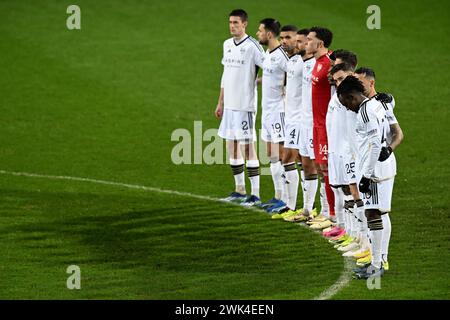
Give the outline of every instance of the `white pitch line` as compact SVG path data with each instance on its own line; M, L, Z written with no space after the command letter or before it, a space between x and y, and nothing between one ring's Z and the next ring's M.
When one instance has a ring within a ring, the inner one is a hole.
M354 267L354 263L349 259L351 258L344 258L344 269L341 274L337 281L332 285L321 293L319 296L314 298L313 300L327 300L331 298L335 295L341 290L348 285L352 278L352 268Z
M67 176L38 174L35 173L19 172L0 170L0 174L6 175L30 177L33 178L39 178L55 180L66 180L82 182L87 182L106 185L114 186L160 193L169 194L193 198L202 200L232 204L236 205L237 204L222 201L221 199L202 195L198 195L186 192L182 192L174 190L170 190L153 187L110 181L88 178ZM313 300L327 300L333 297L338 292L348 285L351 279L351 270L353 266L349 259L344 259L344 269L336 282L331 286L325 290L317 297L313 298ZM249 209L253 209L251 206Z

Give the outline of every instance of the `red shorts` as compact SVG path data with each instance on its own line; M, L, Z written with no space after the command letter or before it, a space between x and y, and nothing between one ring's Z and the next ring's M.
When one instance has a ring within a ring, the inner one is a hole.
M324 127L314 127L313 130L313 143L315 158L315 162L320 164L321 163L326 164L328 161L328 146L326 128Z

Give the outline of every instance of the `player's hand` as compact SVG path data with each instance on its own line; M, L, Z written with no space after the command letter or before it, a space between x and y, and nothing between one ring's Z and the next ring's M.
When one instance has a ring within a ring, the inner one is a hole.
M359 184L358 188L361 193L368 193L370 190L370 179L363 176L360 181Z
M221 117L222 119L223 111L223 104L219 103L216 108L215 112L215 116L220 119Z
M382 162L388 159L392 153L392 149L389 145L388 147L382 147L379 157L378 161Z
M387 93L378 93L375 97L378 101L386 103L391 103L393 99L393 96L391 94Z

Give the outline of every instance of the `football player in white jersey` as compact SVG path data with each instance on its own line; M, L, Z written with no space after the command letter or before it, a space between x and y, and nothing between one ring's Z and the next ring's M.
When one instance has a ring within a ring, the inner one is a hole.
M355 76L347 76L340 84L337 89L339 101L350 110L357 113L355 129L355 134L358 153L358 159L361 176L362 176L358 186L364 200L365 209L371 241L372 260L370 265L356 273L357 278L366 279L370 277L381 277L384 273L382 262L382 245L383 223L381 216L383 212L390 212L393 186L393 175L395 175L395 168L390 161L378 161L383 148L387 148L387 138L390 130L386 110L381 102L375 99L369 99L364 94L364 85Z
M337 216L338 224L333 231L342 235L339 237L330 230L330 231L324 235L332 237L337 240L345 240L338 245L338 250L343 251L345 256L353 256L365 253L364 259L370 254L367 233L367 224L364 213L364 205L358 192L355 197L350 191L350 186L357 188L356 183L359 178L359 172L357 166L357 152L355 146L352 122L356 121L349 113L356 114L353 112L349 111L340 103L335 93L330 102L327 117L327 128L329 144L329 164L330 183L333 187L335 194L335 211ZM348 76L353 74L355 65L339 61L340 63L333 66L330 72L331 77L337 86Z
M235 9L229 15L229 27L232 37L224 42L222 63L224 67L221 82L221 88L218 103L215 112L216 117L221 119L218 135L227 141L227 149L229 154L231 166L235 181L235 191L231 193L229 197L222 199L226 201L240 202L247 205L259 204L259 163L254 144L256 140L255 120L257 108L257 96L255 79L258 71L258 67L262 67L264 56L263 49L256 40L246 34L246 30L248 18L247 13L241 9ZM245 164L240 145L244 145L248 174L251 184L251 195L247 197L246 193L244 172Z
M367 226L367 221L364 212L364 205L356 184L359 180L360 175L358 170L357 161L357 151L355 147L354 137L353 133L356 114L350 111L345 111L346 108L342 106L336 96L332 100L339 110L344 111L340 113L342 119L335 119L336 125L332 125L330 129L331 151L331 161L329 161L330 181L333 180L335 196L335 209L339 221L337 226L328 232L324 233L325 236L334 237L334 241L340 243L337 250L344 251L343 256L354 257L359 265L365 264L371 260ZM355 54L347 50L339 49L334 52L335 58L335 64L330 72L331 80L338 86L347 76L352 74L357 62L357 58ZM345 128L338 129L344 123ZM329 124L328 120L332 120L327 118L327 125ZM346 148L341 148L344 144Z
M390 131L386 138L387 146L382 148L382 152L380 154L379 161L392 161L392 166L396 169L396 160L393 152L401 143L403 139L403 132L394 114L395 101L392 95L385 93L377 93L375 86L375 73L372 69L365 67L360 67L355 72L355 76L362 82L365 91L364 93L368 98L377 100L382 103L386 111L388 122L390 127ZM382 242L382 262L385 270L389 270L388 255L388 251L391 232L391 223L389 215L389 212L382 212L383 231Z
M261 206L270 213L274 213L285 208L287 195L284 191L285 186L283 182L282 176L284 169L281 163L285 130L285 120L284 89L287 67L287 63L289 59L282 47L278 39L280 32L281 25L278 21L272 18L261 19L257 33L257 37L260 44L267 46L263 64L262 87L262 117L261 115L262 127L261 134L262 140L266 142L267 154L270 160L270 166L275 192L274 198Z
M337 225L329 231L324 233L326 236L335 237L346 232L350 235L351 231L349 217L344 214L344 196L343 187L350 185L347 177L341 169L345 167L346 157L349 152L349 142L346 133L346 118L347 110L338 100L336 93L334 93L331 98L328 106L326 118L326 128L328 140L328 165L329 181L335 196L335 210ZM330 72L335 84L339 86L339 82L335 80L336 73L346 73L350 74L354 71L353 66L347 63L342 63L333 66Z
M315 208L313 212L314 202L318 187L318 176L317 169L314 162L313 135L313 126L312 103L311 88L312 84L311 79L312 71L316 62L313 53L306 51L307 36L311 30L308 29L302 29L297 32L297 47L303 60L302 79L302 95L299 113L300 124L299 141L299 152L301 159L302 166L303 194L303 206L302 211L294 216L285 218L288 221L305 221L311 216L315 216Z
M293 25L286 25L281 28L280 35L280 39L283 50L287 53L289 60L287 64L285 96L285 118L286 120L284 148L282 163L284 168L283 181L287 195L287 207L276 214L272 215L272 218L285 218L296 214L297 196L299 187L300 177L296 166L296 162L299 156L299 151L300 112L302 93L302 81L303 63L302 56L298 54L297 41L297 34L298 28Z
M356 185L358 180L359 174L357 170L356 157L356 150L354 147L352 130L348 129L349 123L354 123L355 112L346 111L347 132L346 137L348 141L348 151L344 155L344 166L340 166L343 177L346 177L346 184L342 188L344 195L344 217L347 222L347 228L350 234L353 238L357 237L359 249L355 242L347 241L348 246L341 246L345 252L343 256L365 255L370 253L367 235L367 225L364 213L363 203ZM333 52L335 59L334 65L338 65L342 63L347 63L352 67L352 71L348 70L337 71L335 76L332 77L337 86L346 76L351 74L356 67L357 63L357 56L353 52L342 49L338 49Z

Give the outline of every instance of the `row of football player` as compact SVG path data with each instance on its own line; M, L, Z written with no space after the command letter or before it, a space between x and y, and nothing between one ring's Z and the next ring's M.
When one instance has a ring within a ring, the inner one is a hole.
M403 139L403 134L393 112L395 103L391 94L377 93L375 89L375 72L369 68L357 68L357 55L347 50L329 51L333 35L329 29L321 27L300 30L294 25L283 26L275 19L267 18L260 21L256 34L257 40L247 34L248 16L243 9L232 10L229 16L229 26L232 37L223 43L221 90L215 113L221 120L218 134L226 140L236 189L224 201L240 202L244 206L257 206L271 214L273 219L282 218L288 221L309 223L313 229L321 230L345 255L355 257L361 267L355 270L355 277L381 276L388 267L387 259L391 228L389 215L396 168L396 161L393 152ZM261 137L266 143L275 194L271 200L262 204L259 193L260 169L254 145L256 140L255 120L257 108L257 80L258 68L262 69L262 96ZM320 178L321 214L317 216L313 207ZM247 196L245 184L245 167L251 184L251 193ZM297 204L298 188L302 184L303 206ZM268 46L266 52L260 45ZM300 164L303 170L297 171Z

